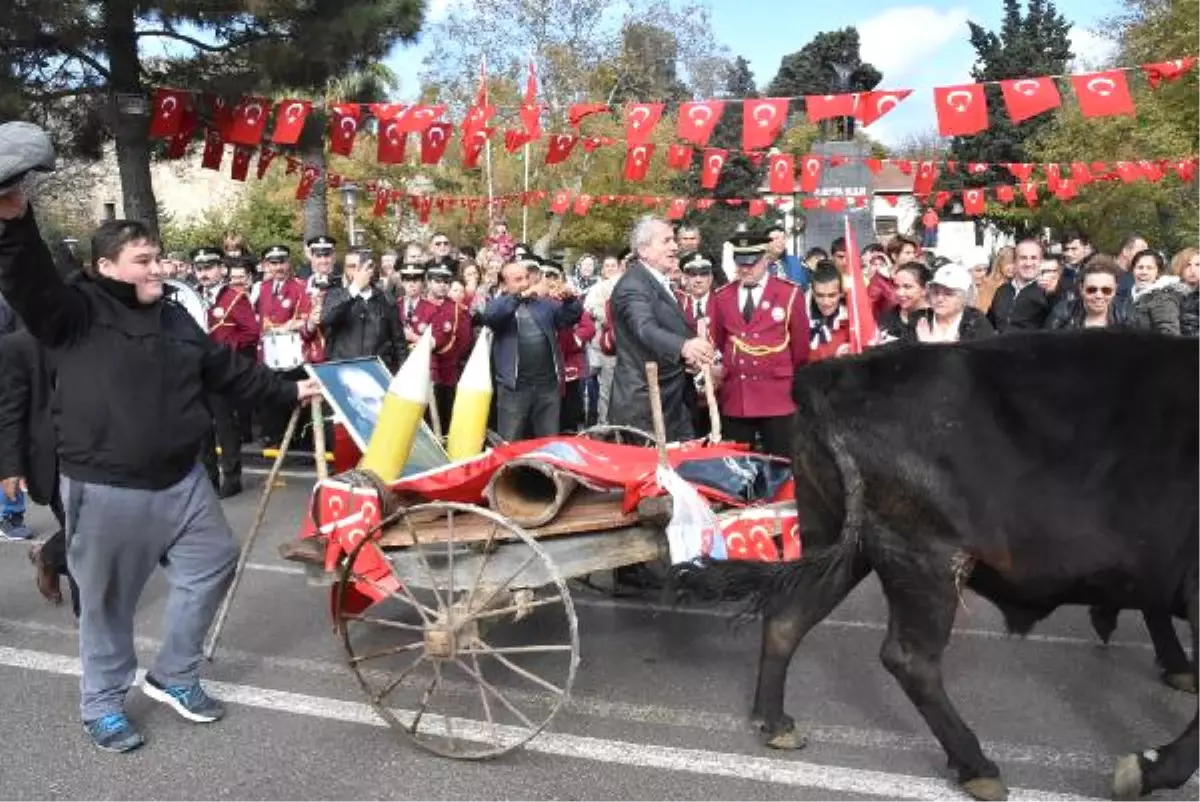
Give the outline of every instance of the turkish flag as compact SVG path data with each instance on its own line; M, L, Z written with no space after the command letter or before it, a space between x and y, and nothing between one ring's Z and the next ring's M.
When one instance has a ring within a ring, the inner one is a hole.
M864 161L867 167L873 175L879 175L883 167L882 159L873 158L869 158Z
M411 199L411 205L418 214L418 221L422 224L428 224L431 218L433 203L433 198L429 196L420 196Z
M932 191L932 188L938 176L939 172L937 165L932 161L921 161L914 177L913 192L917 194L926 194Z
M582 193L576 197L573 209L573 214L577 216L586 216L592 204L593 198L590 194Z
M779 153L770 155L769 162L769 192L780 194L792 194L795 190L795 170L794 157L790 154Z
M478 167L478 161L488 141L489 130L485 128L478 128L469 133L464 130L462 134L463 157L462 162L463 167L471 169Z
M354 142L360 124L361 114L361 107L357 104L333 104L330 125L330 148L331 152L338 155L347 156L351 155Z
M988 128L988 111L983 84L965 84L947 87L934 87L936 113L938 117L940 135L946 137L972 135Z
M1196 64L1196 56L1169 61L1143 65L1142 69L1151 88L1156 90L1162 82L1170 82L1179 79Z
M1053 78L1047 77L1001 81L1001 87L1003 96L1010 117L1015 124L1053 109L1058 108L1061 104L1061 98Z
M1078 186L1086 185L1092 181L1093 177L1087 164L1082 162L1073 162L1071 172L1071 180Z
M701 187L710 190L716 187L720 179L720 175L728 155L728 151L724 149L708 148L703 151L702 160Z
M670 144L668 152L668 165L671 169L680 170L685 170L689 168L692 161L693 149L692 145Z
M800 191L807 194L815 193L819 185L822 169L822 161L820 157L813 155L808 155L801 160L800 167L801 178L800 181Z
M578 139L577 135L567 134L554 134L549 137L548 142L548 147L545 158L545 164L550 165L557 164L568 158L574 147Z
M421 164L434 165L441 161L453 132L454 127L452 123L443 122L430 125L421 134Z
M1012 203L1014 199L1014 188L1010 185L999 185L995 191L997 200L1005 204Z
M165 158L172 160L181 158L186 154L187 148L192 138L190 134L179 133L168 138L168 146Z
M986 163L977 163L973 162L967 164L967 172L971 175L980 175L986 173L990 170L990 165Z
M879 119L911 94L912 90L873 90L859 94L859 100L855 112L855 116L864 127L868 126Z
M874 344L878 338L878 329L864 278L859 251L848 215L844 222L844 232L847 261L847 271L850 277L848 284L846 302L848 317L850 346L852 354L860 354L869 346Z
M341 187L343 183L343 176L339 173L331 171L327 171L326 176L326 186L330 189L337 189Z
M258 97L244 98L235 106L229 130L228 140L231 144L255 147L259 145L265 132L269 102L266 98Z
M201 168L218 171L222 162L224 151L224 143L220 135L217 131L211 129L206 132L204 151L203 149Z
M642 144L627 148L627 153L624 176L627 181L641 181L645 179L655 147L653 144Z
M462 134L464 140L469 140L475 132L486 129L488 123L495 114L495 106L484 105L482 106L474 106L470 108L462 124Z
M706 146L716 125L722 115L724 106L724 101L705 101L703 102L688 102L680 105L677 120L677 137L701 147Z
M860 95L856 93L833 95L810 95L805 97L805 109L807 117L811 123L827 119L855 116Z
M534 141L541 137L541 107L534 102L526 102L520 107L519 114L523 127L521 132L522 144Z
M373 217L379 218L385 215L389 204L390 196L389 191L381 188L376 191L372 212Z
M227 138L227 134L233 121L232 108L222 96L210 94L205 94L205 99L208 105L208 111L211 121L208 126L215 130L221 137L224 142Z
M399 131L399 125L395 119L385 123L380 123L377 139L377 163L382 164L400 164L404 163L407 139L408 135Z
M1065 202L1073 199L1077 196L1077 190L1073 181L1067 179L1062 181L1054 191L1057 200Z
M1181 159L1176 161L1171 165L1181 180L1190 183L1195 179L1197 170L1197 161L1194 157L1187 159Z
M155 90L153 101L153 111L148 135L152 139L164 139L181 133L184 120L184 115L190 99L190 93L185 91L159 88Z
M610 107L604 103L582 103L571 105L568 110L568 117L570 125L578 129L581 123L586 117L599 113L610 112Z
M275 127L271 138L274 143L282 145L295 145L299 140L306 120L311 108L311 102L302 100L286 99L276 105Z
M668 208L667 217L671 220L679 220L683 218L687 210L688 202L687 198L676 197L672 199Z
M307 200L311 195L312 190L319 176L318 168L312 165L305 165L302 172L295 195L295 200Z
M421 104L417 104L402 112L396 119L401 133L422 133L426 131L437 121L442 117L446 110L446 105L433 106Z
M569 207L571 199L571 194L569 190L563 189L554 193L549 206L550 211L555 215L563 215Z
M986 206L983 189L977 188L973 188L963 191L963 202L964 210L968 215L975 216L984 214Z
M260 181L264 178L267 171L274 158L277 154L274 150L265 147L259 150L258 159L256 169L256 176Z
M760 199L753 199L749 201L748 212L749 216L755 217L763 215L766 209L766 204L764 200Z
M408 108L408 104L394 103L371 103L368 107L371 114L381 123L386 123L397 119Z
M231 178L236 181L245 182L248 174L251 157L253 152L250 148L244 147L235 147L231 167Z
M951 197L951 193L947 191L940 191L935 195L934 202L935 209L941 210L949 201Z
M1124 71L1118 69L1101 72L1070 76L1083 116L1093 117L1136 114Z
M769 147L782 130L786 122L789 102L788 98L767 98L763 99L747 99L743 101L743 150L751 151Z
M664 108L664 103L632 103L625 106L626 140L629 147L648 144L652 134L660 119Z
M1003 166L1007 168L1018 180L1027 181L1031 176L1034 168L1034 164L1024 163L1005 163Z
M706 210L712 207L716 200L712 198L701 198L696 200L695 205L698 210Z
M1116 170L1117 174L1124 183L1134 183L1144 178L1144 174L1141 168L1137 163L1125 161L1120 161L1116 163Z
M846 198L842 196L835 196L821 199L821 208L827 211L836 212L841 212L845 211L847 204Z

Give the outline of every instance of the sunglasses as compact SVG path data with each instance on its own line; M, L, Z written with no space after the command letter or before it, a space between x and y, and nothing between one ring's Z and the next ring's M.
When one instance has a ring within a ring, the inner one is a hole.
M450 245L449 241L442 240L444 241L436 241L430 244L435 247L448 246Z
M1093 295L1100 294L1106 297L1114 295L1114 288L1109 286L1084 286L1084 292L1088 295Z

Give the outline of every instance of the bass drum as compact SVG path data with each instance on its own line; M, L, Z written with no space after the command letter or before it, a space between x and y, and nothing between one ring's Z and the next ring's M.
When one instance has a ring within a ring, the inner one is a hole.
M166 297L170 301L175 303L184 308L204 331L208 331L207 313L200 295L184 283L174 279L165 279L163 283L167 289Z

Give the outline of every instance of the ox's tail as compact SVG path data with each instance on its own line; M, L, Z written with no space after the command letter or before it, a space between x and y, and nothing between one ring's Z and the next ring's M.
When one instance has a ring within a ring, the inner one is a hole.
M719 561L706 558L673 568L671 577L677 600L696 598L708 601L733 600L744 602L741 616L771 615L791 605L817 602L831 594L845 596L856 580L851 579L861 555L859 546L865 517L864 485L861 473L842 437L833 425L833 419L825 399L814 392L808 400L817 414L813 432L821 441L836 465L842 486L844 505L841 530L836 540L824 546L806 550L799 561L781 564L729 560Z

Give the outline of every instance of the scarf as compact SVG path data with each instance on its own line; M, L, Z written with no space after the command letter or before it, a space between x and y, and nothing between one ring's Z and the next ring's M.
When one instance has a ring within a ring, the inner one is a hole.
M808 304L810 323L810 348L815 349L821 345L829 343L836 332L848 323L848 312L844 302L840 302L836 313L828 317L823 316L810 292L808 296Z

